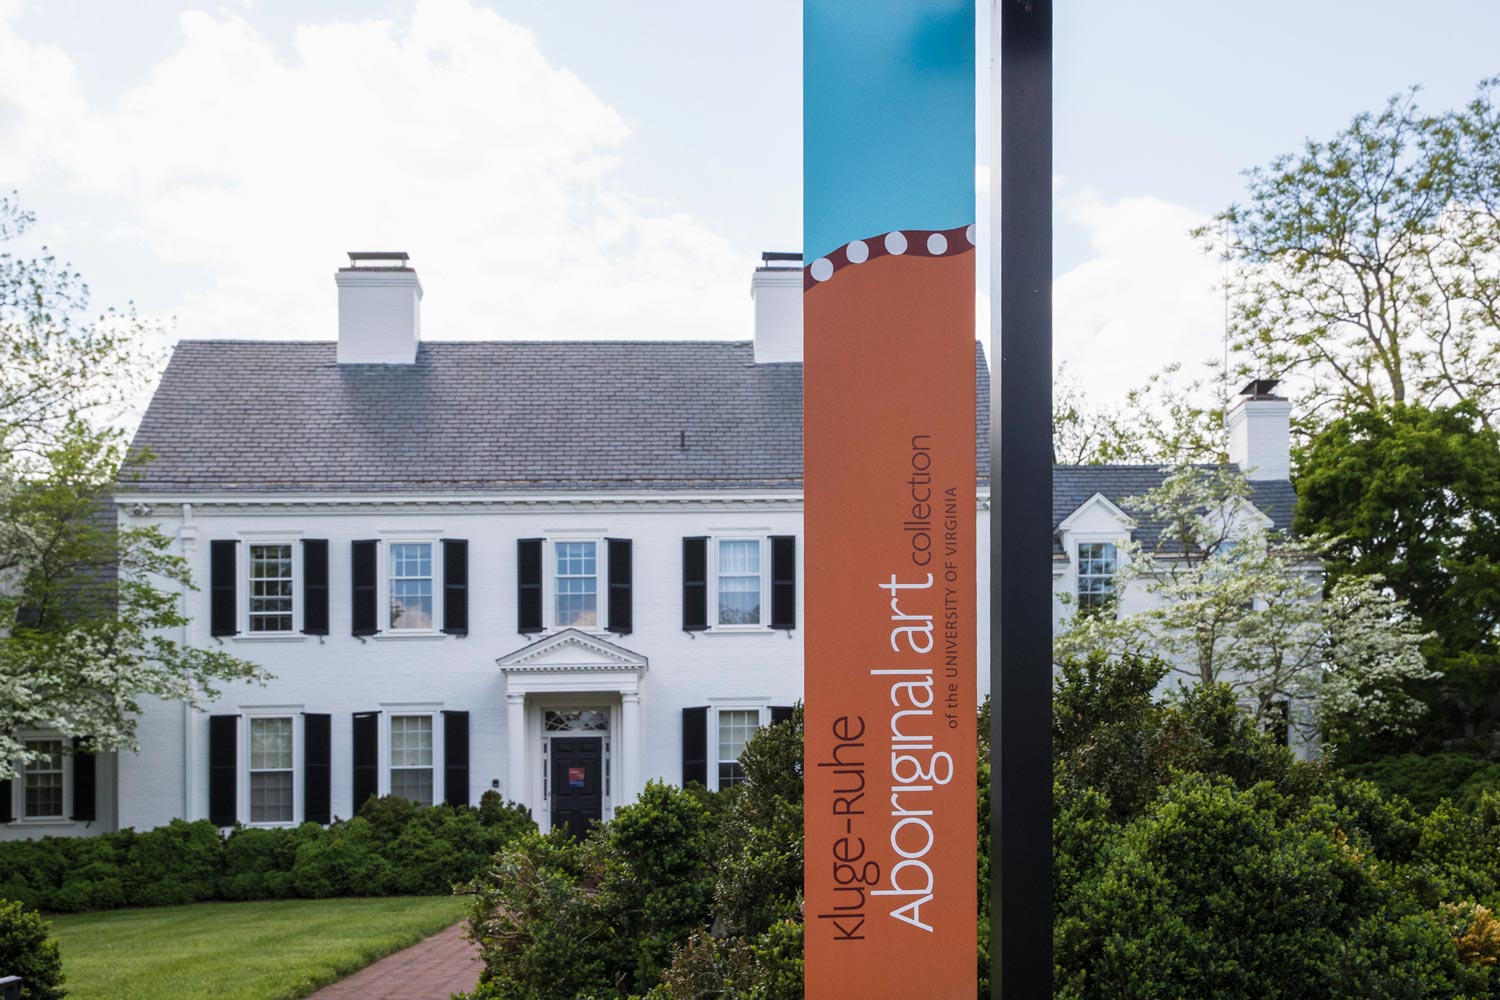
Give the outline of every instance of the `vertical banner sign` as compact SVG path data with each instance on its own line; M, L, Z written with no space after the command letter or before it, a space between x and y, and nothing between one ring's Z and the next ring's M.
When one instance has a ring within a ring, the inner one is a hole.
M974 0L804 0L804 248L806 692L805 940L807 996L822 1000L903 996L973 998L976 992L976 544Z

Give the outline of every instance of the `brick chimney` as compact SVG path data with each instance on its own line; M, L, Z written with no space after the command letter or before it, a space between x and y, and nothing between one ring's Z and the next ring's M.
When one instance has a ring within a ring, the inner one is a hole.
M415 271L409 265L409 255L403 252L349 252L350 266L338 270L335 276L339 302L339 319L337 359L340 364L414 364L420 335L420 303L423 292Z
M753 274L751 291L755 312L754 354L756 363L802 362L803 290L802 254L798 253L766 252L762 254L762 264Z
M1227 410L1228 457L1253 481L1290 479L1290 400L1273 394L1279 380L1261 379L1248 383Z

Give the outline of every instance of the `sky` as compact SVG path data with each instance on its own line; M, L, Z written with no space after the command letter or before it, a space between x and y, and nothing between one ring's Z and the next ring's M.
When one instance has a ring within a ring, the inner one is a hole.
M84 274L97 307L129 303L164 325L163 339L220 337L330 339L336 331L334 272L350 249L409 251L423 283L425 338L746 339L752 331L749 279L761 251L801 249L801 4L795 0L639 0L236 0L192 5L168 0L0 0L0 191L16 190L38 225L11 253L47 247ZM1103 404L1174 360L1193 370L1219 353L1223 327L1222 264L1200 251L1186 232L1243 195L1242 171L1332 132L1414 84L1432 112L1465 102L1480 79L1500 73L1500 5L1475 0L1207 3L1190 0L1058 0L1055 44L1054 185L1055 356ZM980 82L979 220L986 220L988 82ZM983 230L979 336L988 341Z

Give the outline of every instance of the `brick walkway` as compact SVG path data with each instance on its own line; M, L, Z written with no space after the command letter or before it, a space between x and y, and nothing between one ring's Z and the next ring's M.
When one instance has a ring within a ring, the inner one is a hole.
M312 994L310 1000L447 1000L452 992L472 990L477 984L481 968L477 959L478 949L463 937L464 924L461 922L417 944L392 954L345 978Z

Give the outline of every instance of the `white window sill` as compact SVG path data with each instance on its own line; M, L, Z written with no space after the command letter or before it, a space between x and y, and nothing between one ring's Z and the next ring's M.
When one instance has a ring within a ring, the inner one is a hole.
M231 637L235 643L274 643L303 642L311 637L298 632L280 632L278 633L243 633Z
M790 630L782 629L773 629L768 626L712 626L705 630L702 630L701 634L713 636L740 635L769 635Z
M378 641L442 640L450 637L441 631L423 630L399 630L397 631L385 631L364 637Z
M87 821L73 820L66 817L27 817L14 820L10 825L30 827L71 827Z
M293 829L300 825L299 821L293 820L288 821L245 822L241 825L248 829Z

